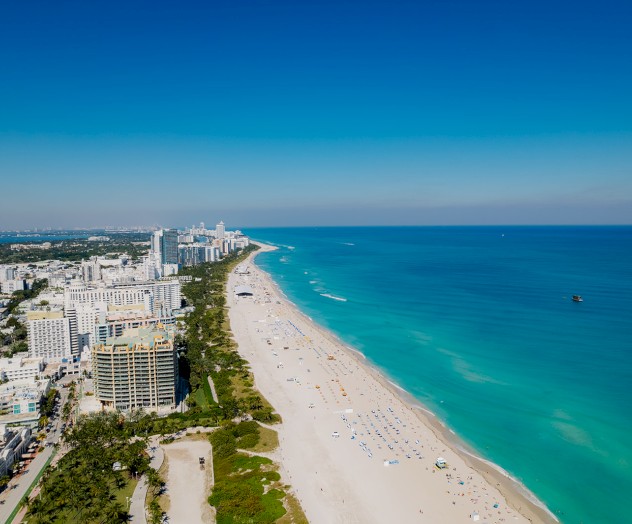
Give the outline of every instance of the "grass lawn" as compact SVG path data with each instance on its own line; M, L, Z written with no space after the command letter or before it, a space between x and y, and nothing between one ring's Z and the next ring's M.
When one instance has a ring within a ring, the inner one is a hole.
M202 382L202 388L200 388L196 391L200 391L200 389L203 389L203 392L205 396L207 403L207 405L215 405L215 403L213 399L212 393L210 385L208 381L208 377L205 377ZM197 398L196 396L196 402L197 400L198 396Z
M137 480L132 477L128 481L125 487L115 492L116 501L120 503L122 507L126 510L128 509L128 503L126 497L131 498L138 482Z
M203 410L207 409L210 405L207 399L205 392L203 388L199 388L194 392L193 397L197 406L200 406Z
M272 408L272 406L262 394L253 387L254 379L253 373L249 372L247 380L242 377L243 376L235 375L231 377L231 381L233 388L233 394L236 399L241 399L246 398L252 395L258 395L261 399L262 403L265 408Z
M265 427L259 426L259 434L260 436L259 441L254 447L250 448L251 451L256 452L270 452L277 448L279 444L278 433L271 429Z

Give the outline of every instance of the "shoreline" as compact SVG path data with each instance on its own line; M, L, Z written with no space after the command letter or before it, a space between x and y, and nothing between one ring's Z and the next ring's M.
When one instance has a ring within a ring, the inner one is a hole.
M254 242L262 249L251 254L245 262L254 266L275 290L278 297L290 311L304 322L323 339L344 353L356 366L367 374L378 384L400 402L403 407L425 428L430 431L438 443L448 448L468 467L480 475L487 485L483 490L489 488L497 490L509 507L530 522L537 522L552 524L559 522L543 503L525 486L498 465L481 457L463 441L430 410L417 399L388 376L388 373L369 360L362 352L345 344L336 334L318 324L289 299L274 279L256 264L255 260L258 253L276 250L275 246ZM448 450L437 451L433 448L436 453L445 454ZM473 515L469 515L468 521L476 520ZM453 522L450 518L445 522Z

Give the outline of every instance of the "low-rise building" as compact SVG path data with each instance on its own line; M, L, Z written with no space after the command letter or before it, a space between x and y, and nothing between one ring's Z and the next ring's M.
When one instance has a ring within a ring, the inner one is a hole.
M20 423L24 425L31 425L39 419L40 408L42 400L47 394L50 388L50 380L46 379L36 380L33 377L28 379L15 380L0 385L0 423Z
M17 291L22 291L26 289L26 284L24 279L15 279L13 280L9 280L5 281L0 284L2 293L11 294Z
M15 357L4 358L0 358L0 380L11 381L26 379L36 379L44 369L44 362L43 358L27 358L13 356Z
M27 450L32 440L32 434L30 428L9 428L4 424L0 424L0 477L7 475L15 462L18 462Z

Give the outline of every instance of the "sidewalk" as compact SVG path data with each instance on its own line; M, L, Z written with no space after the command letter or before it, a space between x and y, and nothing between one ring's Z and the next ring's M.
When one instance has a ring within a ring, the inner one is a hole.
M213 399L216 404L219 404L219 402L215 388L214 383L210 375L207 378L211 391Z
M148 487L145 474L139 481L132 496L129 512L131 522L135 524L147 524L146 515L145 503ZM160 468L164 460L164 452L158 442L159 436L150 437L150 451L153 450L151 457L150 466L156 470Z
M18 504L30 489L33 484L40 478L44 470L48 465L54 451L53 447L47 447L42 452L38 453L36 457L31 463L27 472L12 480L7 490L6 489L1 498L6 502L0 506L0 522L8 523L11 516L17 508Z

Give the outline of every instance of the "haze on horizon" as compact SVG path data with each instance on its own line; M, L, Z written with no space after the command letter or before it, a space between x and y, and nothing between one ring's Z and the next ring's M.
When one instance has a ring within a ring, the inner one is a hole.
M273 0L269 2L103 2L4 2L0 7L0 229L148 224L179 225L223 219L227 224L243 226L507 224L632 224L632 4L625 1L586 2L400 1L343 2L332 0L297 2Z

